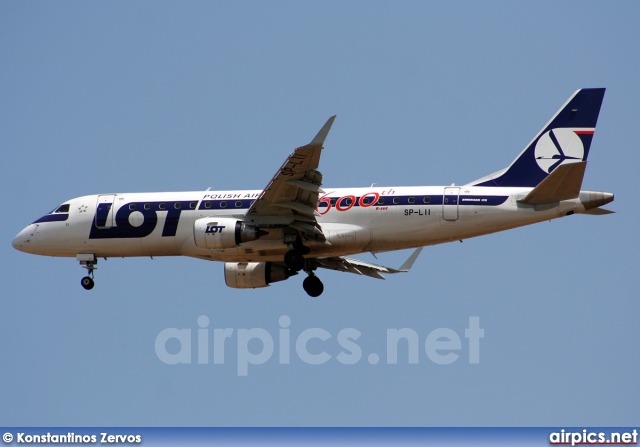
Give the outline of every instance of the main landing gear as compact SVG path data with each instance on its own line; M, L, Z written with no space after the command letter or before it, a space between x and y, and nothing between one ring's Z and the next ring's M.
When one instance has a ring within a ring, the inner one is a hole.
M81 283L82 287L86 290L91 290L95 285L93 277L94 277L94 272L97 268L96 266L98 262L94 255L90 254L80 254L76 256L81 266L87 270L88 275L81 279Z
M303 287L305 291L309 296L313 297L317 297L321 295L324 289L323 283L321 281L311 270L308 273L309 276L303 281Z
M305 260L303 255L301 251L296 249L292 249L285 253L284 258L284 262L287 267L292 270L297 272L303 269L305 264Z
M313 271L316 268L313 260L305 261L304 255L309 253L310 249L301 245L291 249L285 253L284 260L285 265L291 270L297 272L304 269L308 273L308 277L303 282L303 288L308 295L312 297L317 297L321 295L324 289L323 284Z

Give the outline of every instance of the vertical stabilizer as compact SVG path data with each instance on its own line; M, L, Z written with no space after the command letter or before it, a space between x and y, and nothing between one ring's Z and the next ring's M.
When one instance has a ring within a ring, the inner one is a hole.
M548 123L535 137L510 166L500 171L470 183L470 186L518 187L535 187L561 165L586 161L587 159L598 117L605 92L604 88L580 89L573 94Z

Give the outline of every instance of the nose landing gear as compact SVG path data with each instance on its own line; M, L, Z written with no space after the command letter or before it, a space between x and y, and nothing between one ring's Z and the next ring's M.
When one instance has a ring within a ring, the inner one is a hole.
M77 259L82 267L88 270L87 271L88 275L81 279L81 283L82 287L86 290L91 290L95 285L93 277L94 277L94 272L97 268L96 266L98 261L93 254L78 254Z
M87 290L91 290L94 286L94 281L91 276L86 276L81 279L81 286Z

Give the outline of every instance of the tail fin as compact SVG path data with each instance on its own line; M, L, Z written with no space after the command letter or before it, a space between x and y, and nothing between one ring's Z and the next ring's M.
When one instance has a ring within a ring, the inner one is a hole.
M605 91L604 87L603 88L583 89L576 91L532 141L512 163L509 167L470 183L469 186L516 187L535 187L558 167L564 164L586 161L589 151Z

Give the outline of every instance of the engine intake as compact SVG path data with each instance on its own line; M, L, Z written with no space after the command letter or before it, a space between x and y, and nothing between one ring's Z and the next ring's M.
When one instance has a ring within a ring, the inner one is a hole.
M224 272L226 286L233 288L255 288L266 287L271 283L285 280L298 273L290 270L283 265L266 262L252 262L246 263L226 262Z
M195 245L200 248L211 249L220 249L233 248L243 243L255 240L268 233L259 229L255 225L249 224L235 218L213 217L197 219L194 225L194 233Z

